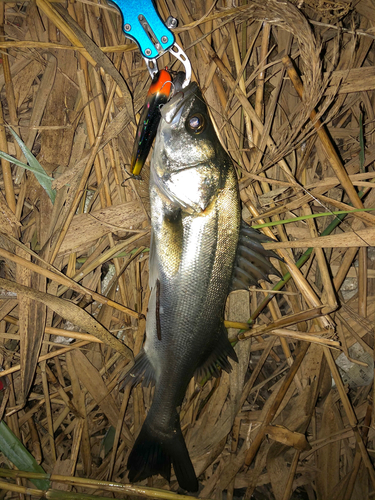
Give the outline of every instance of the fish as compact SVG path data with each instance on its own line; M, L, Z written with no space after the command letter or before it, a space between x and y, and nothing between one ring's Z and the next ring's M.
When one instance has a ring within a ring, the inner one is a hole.
M177 84L173 97L160 109L160 118L150 167L151 237L149 268L149 285L151 290L146 321L146 338L142 349L135 359L135 363L123 380L122 385L142 383L146 386L155 385L152 404L128 458L127 466L129 482L136 482L158 474L170 481L172 465L180 487L189 492L199 491L199 483L181 431L179 412L191 377L218 376L221 370L232 371L231 361L237 363L237 356L229 340L224 324L224 307L229 291L239 289L247 289L261 279L269 280L269 274L280 275L268 258L277 256L272 252L265 250L260 243L271 240L242 221L237 178L232 161L220 143L198 84L194 82L179 91Z

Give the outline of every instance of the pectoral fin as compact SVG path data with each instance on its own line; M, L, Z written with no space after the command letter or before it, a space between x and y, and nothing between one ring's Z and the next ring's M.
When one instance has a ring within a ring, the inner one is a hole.
M252 228L242 221L241 226L236 258L233 273L230 291L247 289L252 285L257 285L258 281L262 280L269 281L269 275L275 275L281 278L279 271L273 266L269 259L271 257L282 260L278 255L271 251L264 249L261 243L272 241L267 236Z

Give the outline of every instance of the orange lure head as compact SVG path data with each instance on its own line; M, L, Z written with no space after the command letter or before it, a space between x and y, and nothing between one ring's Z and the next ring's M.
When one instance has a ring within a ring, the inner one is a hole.
M157 131L161 116L160 109L160 105L165 104L168 100L171 92L172 84L172 78L168 71L163 69L157 74L152 83L148 92L138 125L131 162L131 171L134 176L139 175L146 160L150 150Z

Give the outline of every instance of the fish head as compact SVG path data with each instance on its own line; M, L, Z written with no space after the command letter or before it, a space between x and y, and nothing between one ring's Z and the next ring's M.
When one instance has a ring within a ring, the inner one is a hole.
M161 119L158 132L159 145L162 149L167 161L171 163L171 168L179 169L187 166L209 161L215 159L215 142L218 142L211 120L209 116L207 106L203 98L201 91L196 83L192 82L189 86L179 92L175 92L173 98L161 108Z
M155 144L152 162L152 168L159 187L174 201L189 211L204 211L220 188L225 161L221 161L226 155L215 132L205 101L197 84L193 82L184 89L175 92L173 97L161 108L161 116Z

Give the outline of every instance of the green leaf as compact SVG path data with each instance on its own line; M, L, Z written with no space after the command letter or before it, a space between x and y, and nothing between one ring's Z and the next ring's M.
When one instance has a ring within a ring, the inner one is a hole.
M366 208L362 209L355 209L343 211L336 211L320 213L313 214L296 217L289 219L280 220L278 221L261 224L256 225L252 225L252 228L257 229L268 227L300 221L303 221L309 219L326 216L332 216L345 215L358 212L365 212L375 210L375 208Z
M116 429L112 426L111 426L106 433L103 439L101 444L101 448L104 448L104 456L108 456L106 455L112 450L115 437Z
M34 458L24 446L18 438L16 437L3 420L0 423L0 451L20 470L31 472L45 473L42 467L38 464ZM50 481L46 479L30 479L36 487L42 490L47 490L50 486Z
M48 175L35 157L27 147L21 139L11 127L8 128L20 147L28 163L28 166L22 163L8 155L6 155L10 158L5 158L3 155L7 154L1 151L1 156L9 161L18 165L34 173L35 177L51 199L52 203L54 203L56 195L56 191L52 187L52 183L53 179Z
M2 151L0 151L0 158L2 158L9 162L33 172L34 174L34 169L28 165L22 162L8 154ZM44 175L46 179L51 179L51 182L53 179L48 176L48 175L44 173L39 175ZM38 173L40 172L35 172Z

